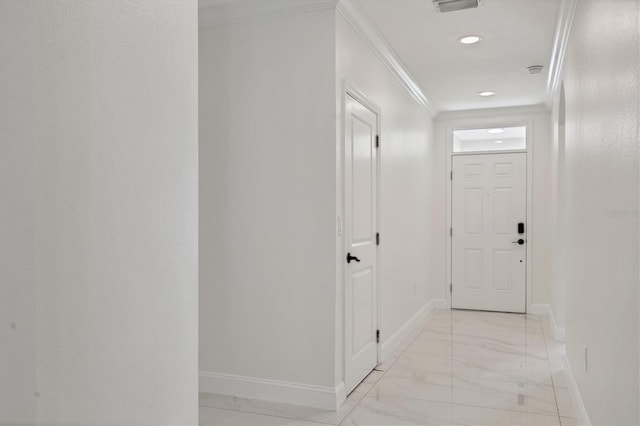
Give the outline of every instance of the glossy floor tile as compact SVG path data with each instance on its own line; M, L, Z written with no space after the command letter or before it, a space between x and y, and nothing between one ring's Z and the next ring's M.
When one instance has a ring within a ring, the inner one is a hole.
M201 425L452 425L525 425L529 426L574 425L578 423L569 395L562 362L564 344L553 341L543 318L537 316L470 311L443 310L435 312L421 330L416 330L356 388L338 412L218 395L200 394Z
M447 425L452 424L452 405L447 403L425 401L417 399L388 396L381 396L367 395L354 409L341 424L348 425Z
M319 425L319 423L314 423L296 419L283 418L275 416L262 415L246 412L237 411L201 406L199 411L200 417L199 424L203 426L216 425L226 425L230 426L237 425L256 425L269 426L271 425L278 426L284 425L289 426L306 426Z

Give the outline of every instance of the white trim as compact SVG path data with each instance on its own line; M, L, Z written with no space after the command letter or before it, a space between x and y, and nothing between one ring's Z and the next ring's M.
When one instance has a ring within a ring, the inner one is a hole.
M398 55L368 14L357 0L274 0L254 2L250 2L235 0L200 0L200 5L198 12L198 28L212 27L279 16L299 14L334 9L344 17L347 22L366 43L417 102L422 105L434 116L438 112L408 70Z
M564 327L558 327L555 321L555 319L552 315L552 327L553 337L555 341L561 342L565 342L566 340L566 332Z
M200 0L200 6L198 10L198 24L199 28L212 27L268 18L279 16L292 15L327 10L335 8L338 0L284 0L252 1L252 2L233 0L222 0L204 1Z
M546 107L551 108L555 94L559 90L564 63L566 51L573 19L577 3L577 0L562 0L556 24L553 45L548 74L546 93Z
M336 7L337 12L343 16L347 22L365 42L399 81L402 85L414 98L417 102L423 106L434 116L438 112L411 75L399 56L391 46L383 34L375 24L371 18L357 0L341 0Z
M551 314L551 310L549 305L547 304L531 304L531 309L529 313L533 315L550 316Z
M527 217L526 232L527 238L526 297L525 312L530 312L533 298L533 281L534 272L533 267L535 240L534 236L533 195L533 183L534 133L535 115L548 112L543 105L533 105L533 106L501 108L463 111L441 114L437 119L444 130L446 147L445 151L446 173L445 178L447 210L446 219L446 274L445 291L447 301L450 307L452 306L452 295L450 289L452 282L452 238L450 231L452 224L452 194L453 186L450 177L452 172L453 148L453 131L459 130L488 127L512 127L523 126L527 127L526 142L526 149L519 151L527 154ZM462 155L470 155L474 153L458 153ZM505 153L502 151L495 154Z
M563 357L564 370L570 396L578 418L578 424L585 426L591 426L591 422L583 402L577 383L573 374L571 366L568 359L565 354Z
M380 107L348 80L343 79L341 128L342 134L340 148L337 154L340 160L337 164L342 165L340 171L340 191L338 195L341 204L340 209L343 220L346 216L345 187L345 151L346 137L345 133L346 111L346 96L351 97L376 115L376 127L377 137L382 139L382 112ZM344 266L344 259L348 250L347 243L342 233L338 239L341 243L342 248L337 260L338 267L342 268L342 290L341 294L343 311L342 315L344 320L342 325L343 345L343 369L342 374L343 386L347 379L347 359L346 306L344 302L346 298L346 270ZM381 314L382 310L382 253L381 246L377 244L376 249L376 329L380 330L382 322ZM377 149L376 156L376 223L377 232L382 234L382 216L381 212L382 202L381 179L381 149ZM381 346L379 342L376 349L377 363L381 363L382 355Z
M547 316L549 320L552 333L553 333L553 339L558 342L565 342L566 333L564 327L560 327L557 323L554 315L550 305L546 304L532 304L531 307L530 313L534 315L538 315Z
M343 382L334 387L303 384L267 379L203 371L199 371L199 390L203 392L227 395L243 398L262 400L332 410L336 410L346 400L345 386Z
M381 122L381 108L374 102L369 99L366 95L347 79L343 79L343 94L350 96L369 109L373 112L378 116L377 131L379 135L381 131L380 120ZM343 105L345 100L343 98ZM344 113L343 115L343 121L344 119Z
M522 153L527 154L527 149L514 149L512 150L494 150L478 151L456 152L452 152L452 157L461 156L473 156L483 155L506 154L515 154Z
M499 119L516 115L533 115L542 113L546 114L550 113L544 104L537 104L535 105L530 105L511 107L499 107L476 110L444 111L438 114L436 118L437 121L445 121L470 119L475 121L479 118L484 119L495 118ZM474 126L469 127L473 128Z
M430 320L434 311L441 309L448 309L449 305L447 299L431 299L411 318L386 340L381 345L381 361L386 360L411 333L423 326Z

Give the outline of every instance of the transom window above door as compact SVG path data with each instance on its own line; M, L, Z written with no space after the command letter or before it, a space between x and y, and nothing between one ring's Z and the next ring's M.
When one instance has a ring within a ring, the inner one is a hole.
M453 131L453 153L470 152L499 151L526 150L526 126L519 127L502 127L462 130L457 130Z

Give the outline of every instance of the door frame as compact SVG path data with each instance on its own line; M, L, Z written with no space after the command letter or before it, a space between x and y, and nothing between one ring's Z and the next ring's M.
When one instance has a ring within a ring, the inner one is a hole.
M376 115L376 133L382 141L381 123L382 119L381 108L350 82L344 78L341 96L341 113L338 139L339 141L336 154L338 159L337 176L338 203L337 212L337 265L336 272L339 276L337 280L339 284L339 295L342 308L340 314L343 320L338 322L342 336L341 343L342 351L341 355L342 367L341 381L346 384L346 359L347 355L346 344L346 308L345 304L346 294L345 258L347 251L346 242L344 237L345 197L345 163L344 158L345 143L346 97L350 96L370 110ZM376 329L380 330L381 318L382 293L381 288L382 254L381 245L376 245L376 266L377 270L376 279L376 292L377 296L376 311ZM376 154L376 191L377 195L376 212L376 222L377 232L382 233L381 224L381 161L382 143ZM381 363L381 354L382 340L377 345L377 363Z
M532 312L533 294L533 270L532 265L534 246L533 187L533 160L534 154L533 139L533 120L506 120L487 120L480 123L465 125L447 125L445 130L446 134L446 177L447 211L446 215L447 225L445 230L447 243L446 254L446 297L450 310L452 306L452 295L450 289L452 285L452 238L450 231L452 224L452 192L453 188L451 177L454 156L518 153L527 153L527 187L526 206L527 221L526 226L527 244L526 257L527 263L525 281L525 307L527 315ZM459 130L468 130L480 128L500 128L526 126L526 148L521 150L487 151L453 153L453 132Z

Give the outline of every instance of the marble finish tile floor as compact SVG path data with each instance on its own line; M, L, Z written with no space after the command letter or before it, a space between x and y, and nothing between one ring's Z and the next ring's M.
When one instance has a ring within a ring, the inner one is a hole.
M576 413L572 405L562 367L564 344L554 341L544 318L536 316L472 311L442 310L436 312L422 330L415 331L390 357L382 363L351 393L342 407L337 412L311 408L210 394L200 393L200 424L204 426L223 425L386 425L512 425L543 426L578 425Z

